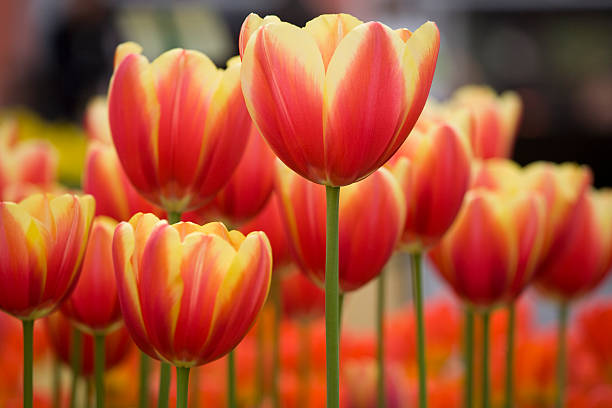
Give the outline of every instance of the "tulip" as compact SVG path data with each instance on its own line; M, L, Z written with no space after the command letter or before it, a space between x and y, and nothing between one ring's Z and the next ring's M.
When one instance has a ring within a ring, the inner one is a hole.
M533 276L541 248L544 228L544 203L540 196L531 192L516 193L512 194L507 191L490 191L480 188L468 192L465 203L456 220L440 243L431 252L431 256L443 278L448 282L459 297L468 304L468 310L473 306L482 310L483 324L483 401L487 407L489 402L488 352L489 340L488 333L490 308L497 304L504 303L514 298L516 294ZM469 311L467 319L469 331L473 330L472 319ZM471 361L466 361L468 369L467 377L471 378ZM468 350L473 346L467 344Z
M96 140L103 143L112 145L113 141L112 140L108 116L108 102L106 98L101 96L97 96L92 98L87 105L84 116L83 125L89 140L92 141Z
M24 333L24 407L32 408L32 349L34 320L46 316L59 306L70 293L78 279L80 265L87 241L95 205L94 199L90 196L35 194L18 203L8 202L0 202L0 269L0 279L3 283L0 289L0 309L22 320Z
M110 83L108 106L111 133L118 156L126 174L136 189L152 203L163 208L170 213L179 213L201 207L213 198L228 180L242 156L251 124L240 89L240 61L229 60L227 70L217 69L209 58L197 51L176 49L165 52L151 63L141 54L142 48L134 43L125 43L117 46L114 73Z
M447 107L451 112L445 116L455 116L458 110L466 110L469 117L468 133L474 156L483 159L496 158L507 158L511 156L515 139L519 124L522 108L521 100L517 93L512 91L507 91L498 96L490 87L469 85L458 89L453 95L448 103Z
M32 191L43 192L52 190L56 181L58 160L57 153L50 143L40 140L17 141L17 125L14 121L8 120L0 125L0 200L20 200L28 196L24 192Z
M178 406L185 407L189 368L216 360L229 352L239 343L253 323L266 299L270 282L272 262L270 245L264 233L255 231L246 237L237 231L228 232L222 223L210 223L203 226L181 222L171 225L152 214L139 213L116 228L113 243L113 256L120 304L126 326L138 347L152 357L172 364L177 367L178 385L177 392Z
M287 317L302 320L310 320L318 317L322 317L324 313L324 291L309 279L298 269L294 269L283 275L281 282L283 312Z
M254 126L250 130L246 147L241 160L229 181L217 195L215 203L220 212L234 222L240 222L251 218L260 212L269 198L273 188L274 178L274 155Z
M244 64L241 73L243 94L251 117L275 154L291 169L306 179L326 186L327 193L326 302L328 378L328 408L339 406L338 321L339 317L338 248L338 210L339 188L363 179L381 167L403 143L422 111L433 79L439 47L439 32L434 22L427 22L413 33L405 29L394 31L380 22L364 23L352 16L345 14L322 15L310 21L302 29L273 17L262 18L251 13L243 24L238 42Z
M405 219L405 201L399 185L390 172L385 169L379 169L370 177L345 189L339 203L341 214L339 222L339 278L341 290L345 292L359 289L378 275L390 257L401 235ZM324 254L326 230L325 215L325 188L300 177L277 160L277 188L281 201L281 212L290 240L290 246L296 260L303 272L307 273L316 283L321 284L325 279L325 259Z

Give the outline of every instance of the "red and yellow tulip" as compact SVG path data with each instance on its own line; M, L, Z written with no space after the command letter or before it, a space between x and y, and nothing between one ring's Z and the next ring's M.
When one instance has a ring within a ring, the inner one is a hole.
M348 291L358 289L378 275L390 257L402 233L405 220L406 207L404 197L399 185L391 173L385 169L379 169L368 178L358 183L344 188L340 197L339 242L339 278L341 290ZM311 182L299 176L277 160L277 190L281 199L281 210L294 256L301 268L317 282L323 282L325 275L326 201L325 187Z
M413 127L425 104L433 78L439 47L439 33L435 24L429 21L412 33L404 29L394 31L380 22L363 22L347 14L322 15L310 21L302 28L283 22L274 16L263 18L251 13L243 24L239 40L243 66L241 71L242 87L247 106L253 120L277 156L290 168L311 181L332 186L347 185L366 177L386 162L401 145Z
M295 268L281 276L281 287L283 311L284 315L291 318L302 319L310 319L323 317L325 309L325 293L320 287L316 285L304 274L299 269Z
M151 356L179 367L189 367L206 363L219 358L233 349L242 339L252 325L267 297L271 278L272 258L270 245L264 233L255 231L246 236L237 231L228 231L222 223L210 223L203 226L181 222L171 225L152 214L139 213L116 228L113 243L113 254L119 299L125 323L133 339L142 350Z
M538 195L527 192L515 196L503 191L492 191L481 189L475 189L467 193L465 202L455 222L437 246L432 249L431 256L440 273L461 299L475 306L488 307L510 300L523 289L533 276L541 248L544 217L544 204Z
M8 202L0 202L0 287L0 309L21 319L30 320L45 316L55 309L70 293L79 278L81 260L84 253L95 208L94 198L88 195L80 196L67 194L56 196L49 194L35 194L18 203Z
M461 207L464 196L469 186L470 176L470 163L469 146L464 142L455 128L441 121L421 118L408 138L391 160L388 166L401 184L406 200L407 208L405 225L402 240L402 245L415 250L422 250L438 241L451 225Z
M82 264L80 277L73 292L60 308L62 312L84 331L97 333L112 331L121 323L121 312L117 295L112 255L112 242L114 232L117 222L107 217L100 216L94 219Z
M212 199L228 180L242 156L251 124L240 86L240 63L237 59L229 60L227 70L218 69L208 57L198 51L179 49L167 51L150 63L141 53L142 48L134 43L124 43L117 47L114 72L109 89L109 122L115 147L126 174L136 189L151 202L169 211L178 213L199 208Z
M553 252L554 256L547 257L539 267L536 283L539 289L561 300L569 301L591 290L604 279L612 266L612 191L608 190L597 191L593 190L588 192L578 201L575 211L562 235L556 242Z

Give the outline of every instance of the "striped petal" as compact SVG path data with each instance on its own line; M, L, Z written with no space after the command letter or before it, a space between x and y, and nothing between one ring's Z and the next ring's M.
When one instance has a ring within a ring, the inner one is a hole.
M260 26L265 25L271 23L279 23L280 19L276 16L272 15L266 15L263 19L258 15L254 13L250 13L244 21L241 27L239 38L239 51L240 57L242 57L246 48L248 42L251 36Z
M114 144L118 155L124 169L136 189L153 202L159 201L157 197L158 183L157 175L158 153L158 132L160 113L160 108L155 89L155 80L153 71L145 57L135 54L129 54L122 61L115 70L109 88L109 121Z
M363 22L356 18L348 14L339 13L341 14L327 14L321 15L307 22L304 28L315 40L319 49L326 69L338 45L345 36L352 30Z
M349 184L368 175L388 159L392 151L383 158L395 142L395 134L409 105L405 90L407 86L402 69L402 58L404 43L392 30L378 22L370 22L359 26L347 34L338 46L328 66L326 78L325 158L327 174L326 184L339 185Z
M319 49L313 37L300 28L287 23L272 23L262 27L254 33L248 43L244 53L241 75L242 88L247 107L257 127L277 156L293 170L315 182L326 182L324 167L323 116L323 102L325 69Z

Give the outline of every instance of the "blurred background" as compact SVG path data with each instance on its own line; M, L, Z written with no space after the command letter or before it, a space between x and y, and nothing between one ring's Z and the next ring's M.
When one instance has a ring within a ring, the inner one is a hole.
M575 161L592 166L597 187L612 185L612 1L592 0L253 0L173 1L152 0L1 0L0 5L0 110L28 117L31 123L51 123L71 132L63 132L63 143L76 149L84 143L79 128L86 103L92 96L106 93L111 73L115 46L123 40L134 40L143 45L145 55L151 58L172 47L194 48L204 52L220 65L237 53L237 39L242 22L249 12L278 15L281 19L299 25L322 13L348 12L364 20L381 20L393 28L405 27L414 29L427 20L437 21L442 37L438 66L432 89L432 97L443 99L459 86L470 83L489 84L498 91L514 88L523 98L524 113L513 158L523 165L536 160ZM390 266L396 277L390 281L391 303L398 304L409 291L403 279L408 262L400 256ZM348 300L347 319L357 325L372 323L374 314L373 303ZM430 272L425 283L427 293L432 296L444 289ZM373 300L374 287L367 287L355 296ZM539 308L539 319L547 321L552 312L545 305ZM80 181L76 179L63 175L76 186ZM601 291L611 291L609 281ZM44 128L31 125L34 133Z

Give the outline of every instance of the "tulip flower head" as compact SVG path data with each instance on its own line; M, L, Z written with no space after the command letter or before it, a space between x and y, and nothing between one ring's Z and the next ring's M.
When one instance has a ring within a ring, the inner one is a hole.
M94 198L88 195L80 196L68 194L57 196L49 194L35 194L18 203L8 202L0 202L0 289L0 309L23 320L31 320L45 316L55 309L71 292L79 276L81 263L87 242L95 207Z
M121 323L121 312L117 295L112 255L112 242L114 232L117 222L110 218L101 216L94 219L81 268L81 274L74 290L71 295L62 306L61 310L69 318L82 330L91 333L109 332L117 328Z
M263 232L253 232L246 236L237 231L228 231L223 224L215 222L203 226L182 222L171 225L152 214L139 213L116 228L113 243L113 254L119 299L125 323L133 339L141 350L153 357L179 367L189 367L203 364L218 359L230 351L240 342L254 322L266 299L270 285L272 261L270 243Z
M288 317L307 320L324 316L325 306L325 294L323 290L312 282L306 275L296 268L281 277L281 286L283 309L284 315Z
M113 144L108 117L108 102L106 97L97 96L92 98L87 105L84 116L83 125L86 132L87 136L90 141L95 140L108 144Z
M490 307L516 297L533 276L541 248L544 223L544 203L540 196L527 192L514 196L502 191L490 191L482 189L476 189L468 192L465 203L456 220L439 244L432 249L431 256L440 273L462 300L479 307Z
M439 46L439 33L435 24L429 21L412 33L404 29L394 31L380 22L364 23L352 16L345 14L322 15L310 21L302 28L283 22L271 15L263 19L251 13L243 23L239 43L243 64L241 74L244 97L253 121L276 155L290 168L310 181L331 186L344 186L365 178L386 162L405 140L423 109L433 79Z
M399 185L391 173L385 169L379 169L368 178L344 189L339 202L340 215L339 224L339 278L341 291L349 291L358 289L378 275L392 254L402 233L405 221L406 207L404 197ZM281 212L288 233L293 254L301 268L318 283L324 282L325 270L326 205L325 188L300 177L277 160L277 190L281 199Z
M401 184L406 199L407 207L406 221L402 238L402 245L409 249L420 251L438 241L451 225L461 207L465 193L468 189L470 177L470 164L469 147L455 128L441 121L420 118L410 136L390 161L388 166Z
M240 88L240 63L237 59L229 60L227 70L217 69L210 59L203 54L194 50L173 49L162 54L151 63L140 53L142 48L134 43L124 43L117 47L115 58L115 70L110 84L108 106L111 133L117 153L126 174L136 189L148 200L170 212L182 212L199 208L211 200L227 181L238 164L244 150L251 123Z

